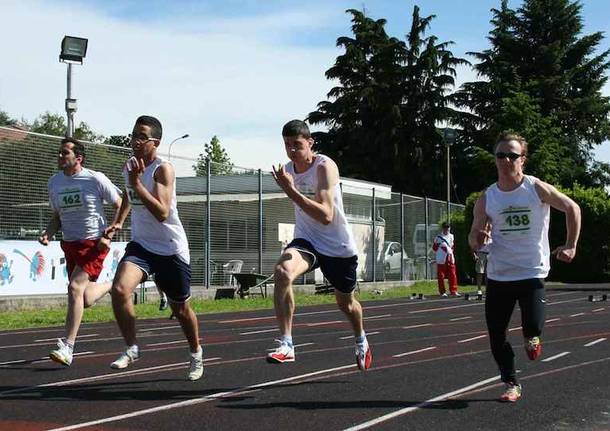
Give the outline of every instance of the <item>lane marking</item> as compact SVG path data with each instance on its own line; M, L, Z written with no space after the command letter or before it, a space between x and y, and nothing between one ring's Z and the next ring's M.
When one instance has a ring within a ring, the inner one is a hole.
M383 318L387 317L391 317L393 315L389 314L384 314L386 315L381 315L366 317L363 318L363 320L369 320Z
M249 335L253 334L266 333L271 332L278 331L278 328L274 328L270 329L254 331L244 332L239 333L239 335Z
M514 327L509 329L509 332L520 330L522 329L522 326L517 326L519 327Z
M473 318L470 316L465 316L467 317L462 317L450 319L450 321L457 321L469 319Z
M17 364L28 364L44 362L50 362L52 361L48 356L37 359L31 360L16 360L5 362L0 363L0 366L4 365ZM81 356L95 353L95 351L87 351L85 352L81 352L73 354L73 357Z
M551 318L553 319L549 319L544 322L547 323L548 323L561 320L560 318Z
M402 327L402 329L410 329L424 327L430 326L433 324L427 323L425 324L412 325L408 326Z
M225 398L240 395L245 392L302 379L354 367L354 363L342 366L326 369L277 380L265 382L248 386L230 391L220 392L198 398L150 408L137 411L130 413L114 416L53 429L48 431L67 431L121 420L146 415L157 412L166 411L213 401L217 399Z
M569 317L575 317L585 315L585 313L581 312L582 313L578 313L570 315Z
M542 360L541 362L549 362L551 361L567 355L571 353L566 351L556 355L550 357Z
M443 394L420 403L414 406L398 410L394 412L384 415L372 420L345 429L344 431L356 431L366 429L389 420L406 414L412 412L436 402L444 400L451 397L484 385L497 380L500 376L495 376L490 378L483 380L462 388Z
M482 335L466 339L457 341L457 343L464 343L475 340L487 337L487 335L485 334L483 335Z
M328 321L322 322L310 323L306 324L306 326L311 327L326 325L341 323L343 323L343 321L341 320L337 320L333 321Z
M366 334L367 337L374 335L380 334L382 332L378 331L373 332L367 333ZM339 337L339 339L343 340L348 339L354 338L354 335L348 335L350 336Z
M447 307L431 308L419 310L410 311L409 314L416 314L429 312L436 311L450 310L455 309L467 307L471 307L483 305L481 304L466 304L468 305L453 306Z
M601 308L600 308L592 310L592 314L593 313L599 312L605 310L605 308L603 307Z
M145 344L146 347L150 347L166 345L170 345L183 343L187 343L187 340L185 339L181 339L183 340L179 340L167 342L161 342L157 343Z
M77 336L77 341L81 339L82 338L86 338L91 337L98 336L101 334L90 334L86 335L81 335ZM54 337L56 338L42 339L37 339L33 341L35 342L42 342L53 341L57 341L58 337Z
M600 338L596 340L595 340L584 345L585 347L589 347L604 341L606 341L606 338Z
M403 353L399 354L393 355L393 357L398 358L414 354L426 351L433 350L437 348L436 346L432 346L430 347L429 347L413 351Z
M148 328L140 329L141 332L147 332L160 330L169 329L180 329L182 328L178 325L173 325L169 326L164 326L160 327Z

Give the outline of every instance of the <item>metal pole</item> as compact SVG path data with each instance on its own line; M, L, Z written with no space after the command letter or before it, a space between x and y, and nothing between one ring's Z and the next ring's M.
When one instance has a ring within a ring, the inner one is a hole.
M258 210L259 214L258 244L258 273L262 275L262 264L263 242L263 181L262 170L258 168L258 184L259 202L259 206Z
M375 189L373 186L372 193L372 239L373 237L372 246L372 259L373 263L372 270L372 281L375 282L376 280L376 257L377 259L376 252L376 212L375 193Z
M211 273L210 271L211 253L211 240L210 242L211 234L210 230L211 226L211 165L210 160L208 157L206 160L207 173L206 190L206 230L205 247L206 257L205 255L206 263L206 278L205 276L206 287L209 288L211 283L210 277Z
M447 217L446 219L448 224L450 221L450 141L446 139L446 143L447 165L447 204L446 202L447 208Z
M68 62L67 67L67 91L66 104L67 124L66 137L73 137L74 128L74 124L73 113L68 107L68 100L72 99L71 94L72 69L72 64Z
M404 202L403 195L404 194L400 193L400 234L401 252L400 250L401 255L400 276L400 280L403 281L405 280L404 273L405 268L404 267L404 258L405 260L404 251Z
M425 208L425 253L424 257L425 269L425 279L428 280L429 278L429 267L428 269L429 264L428 260L429 240L429 219L428 202L428 198L424 196Z

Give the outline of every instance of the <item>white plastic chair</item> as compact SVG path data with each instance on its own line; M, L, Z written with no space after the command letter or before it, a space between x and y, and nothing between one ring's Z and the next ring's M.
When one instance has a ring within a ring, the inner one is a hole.
M228 274L228 284L232 286L237 286L236 280L232 275L236 273L240 273L243 265L243 260L231 260L226 263L222 265L223 271L224 274Z

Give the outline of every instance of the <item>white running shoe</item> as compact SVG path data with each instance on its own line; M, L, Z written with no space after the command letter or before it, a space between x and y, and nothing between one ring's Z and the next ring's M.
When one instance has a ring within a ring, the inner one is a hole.
M446 293L444 293L439 296L443 297L448 297L448 294Z
M58 349L52 350L49 354L50 359L56 362L66 366L70 366L72 362L73 358L73 349L70 345L63 341L63 339L58 339L57 344Z
M115 361L110 364L110 367L114 369L123 369L128 367L132 363L139 359L139 350L131 348L128 348L125 352L120 355Z
M203 361L202 353L203 353L202 349L200 348L199 352L194 354L192 352L190 355L190 366L189 371L187 376L187 380L194 381L198 380L202 377L204 372Z
M288 344L276 339L275 341L278 345L278 347L267 355L267 362L274 363L295 362L295 356L294 347L288 345Z
M356 343L356 347L355 351L356 357L356 362L358 367L361 371L365 371L371 367L372 361L372 353L369 345L367 339L362 343Z

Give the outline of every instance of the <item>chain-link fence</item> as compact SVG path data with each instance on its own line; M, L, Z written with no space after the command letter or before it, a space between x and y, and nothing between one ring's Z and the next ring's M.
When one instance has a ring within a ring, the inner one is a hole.
M194 285L215 286L235 283L231 274L249 272L271 274L275 263L286 243L292 239L295 218L293 205L268 172L210 163L196 175L193 167L198 160L173 155L171 159L176 171L176 189L179 214L189 241ZM439 232L441 223L447 219L447 202L391 192L390 186L342 178L341 183L345 212L350 223L359 249L358 279L364 281L431 279L436 277L431 246L434 236ZM57 170L57 157L61 138L31 133L11 128L0 128L0 240L36 240L50 218L46 182ZM85 143L86 151L85 167L105 173L117 186L124 188L120 169L131 151L127 148ZM323 282L321 274L317 272L303 277L299 283ZM128 219L118 240L129 241L130 229ZM450 212L463 211L463 206L450 204ZM109 206L107 212L108 219L113 218ZM167 159L161 150L160 155Z

